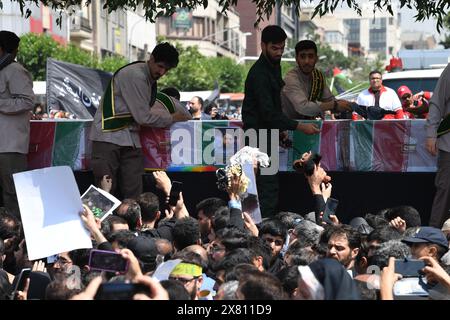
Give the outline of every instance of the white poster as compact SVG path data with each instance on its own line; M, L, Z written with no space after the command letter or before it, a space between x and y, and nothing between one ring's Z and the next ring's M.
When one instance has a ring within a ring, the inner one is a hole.
M79 214L82 210L82 204L79 191L71 168L67 166L58 166L18 173L13 175L25 236L29 259L34 260L81 248L93 248L89 233L84 227Z

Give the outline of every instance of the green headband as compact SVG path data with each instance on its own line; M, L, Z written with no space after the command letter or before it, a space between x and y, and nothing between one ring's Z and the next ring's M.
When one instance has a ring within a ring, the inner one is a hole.
M187 263L181 262L174 268L170 274L172 276L186 275L190 275L194 277L198 277L198 276L202 275L202 267L199 266L194 264Z

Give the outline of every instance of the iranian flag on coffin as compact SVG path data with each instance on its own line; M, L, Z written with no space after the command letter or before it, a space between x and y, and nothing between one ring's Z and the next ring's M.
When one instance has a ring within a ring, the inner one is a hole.
M28 157L28 166L30 170L35 169L53 166L61 166L65 165L69 166L74 170L86 169L88 166L87 160L89 157L86 152L86 138L89 131L88 128L89 122L81 121L32 121L30 127L30 141Z
M203 142L202 138L205 130L215 127L206 125L201 121L188 121L186 122L178 122L174 124L169 128L147 128L141 129L140 137L144 155L144 166L146 170L150 170L161 169L169 171L210 171L217 168L206 165L203 158ZM222 121L216 121L218 126L225 125Z
M385 120L375 121L365 120L367 121L354 121L350 123L350 162L352 171L374 171L397 172L406 171L407 163L407 154L403 152L403 149L408 137L409 131L408 121Z
M288 160L287 171L293 171L292 164L294 160L301 158L302 154L310 151L322 154L321 166L328 171L336 171L348 169L349 164L348 148L349 138L349 122L344 120L337 121L301 121L305 123L316 123L321 130L320 134L308 135L298 131L291 132L293 141L293 148L288 149Z
M379 121L353 121L350 125L350 139L351 169L355 171L413 172L426 170L433 171L433 163L437 161L425 149L426 132L424 126L426 120L381 120Z
M426 120L414 120L409 123L410 127L410 131L408 144L405 146L404 151L407 151L408 157L407 172L435 172L437 169L437 157L433 156L427 151L425 146L426 138L426 133L425 126Z

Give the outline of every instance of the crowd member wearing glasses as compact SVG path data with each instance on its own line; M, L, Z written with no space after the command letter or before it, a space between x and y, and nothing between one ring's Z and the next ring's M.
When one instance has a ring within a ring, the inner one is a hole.
M370 87L362 91L357 98L356 105L353 105L354 111L363 117L369 120L376 120L393 118L398 119L403 119L404 117L402 105L397 95L393 89L383 86L382 81L382 75L380 71L374 70L369 73Z
M184 285L190 296L191 300L198 300L201 295L200 287L201 288L203 282L203 278L202 274L203 270L203 266L200 255L193 252L181 252L173 257L175 258L179 258L182 260L171 272L169 276L169 280L174 280L178 281Z

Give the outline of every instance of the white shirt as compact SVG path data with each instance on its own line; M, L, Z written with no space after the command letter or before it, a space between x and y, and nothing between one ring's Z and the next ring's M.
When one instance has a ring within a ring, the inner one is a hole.
M401 103L395 91L390 88L383 86L380 91L380 95L379 106L386 110L392 111L396 111L402 108ZM357 100L357 104L364 106L375 106L375 97L373 93L367 89L363 90L358 96Z

